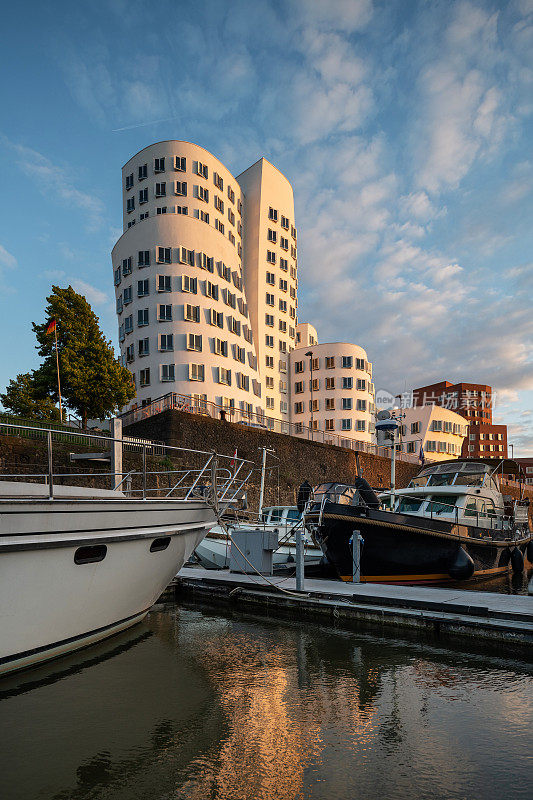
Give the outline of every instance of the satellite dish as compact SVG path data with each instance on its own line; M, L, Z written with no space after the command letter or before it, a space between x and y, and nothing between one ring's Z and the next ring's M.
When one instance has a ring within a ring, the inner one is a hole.
M380 420L387 420L391 418L391 415L390 411L386 410L382 410L377 413L377 419Z

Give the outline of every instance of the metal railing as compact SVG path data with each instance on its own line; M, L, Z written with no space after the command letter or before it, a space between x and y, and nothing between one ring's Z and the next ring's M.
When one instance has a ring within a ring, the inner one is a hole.
M19 433L30 430L46 441L47 471L42 473L0 473L0 480L37 478L48 487L48 498L54 499L55 479L68 477L72 479L88 478L95 479L101 478L112 479L114 488L127 497L160 497L189 500L195 498L202 498L217 507L221 504L225 506L235 501L243 490L255 467L250 460L193 449L151 443L145 440L135 440L135 450L142 458L142 467L125 472L104 471L60 473L54 472L53 459L54 454L53 439L59 437L59 443L64 444L67 437L69 443L86 443L92 440L103 441L109 445L119 445L124 448L132 445L131 437L114 438L107 434L72 432L43 427L18 425L11 423L0 422L0 433L12 435L15 430ZM148 468L147 455L160 454L182 460L186 458L200 463L180 469L153 470ZM162 487L159 478L164 475L170 486ZM116 499L110 494L108 499ZM156 483L151 487L150 482Z
M197 396L174 393L170 393L154 400L142 407L125 412L120 416L125 427L169 410L176 410L223 420L266 431L288 435L307 440L336 446L358 452L369 453L387 458L391 458L391 447L378 445L320 429L315 430L305 426L301 423L292 423L269 416L265 413L259 414L229 406L225 406L201 399ZM410 463L420 463L416 453L407 453L397 450L396 459Z

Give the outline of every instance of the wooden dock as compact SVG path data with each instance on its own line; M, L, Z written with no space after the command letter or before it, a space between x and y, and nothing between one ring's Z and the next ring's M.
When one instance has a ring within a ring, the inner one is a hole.
M346 583L339 581L305 578L305 592L296 592L294 577L276 577L265 579L259 576L231 573L227 570L210 570L194 567L185 567L178 574L171 588L180 597L192 596L214 604L226 604L272 615L299 616L345 623L424 631L430 637L461 638L496 644L508 649L511 645L527 651L533 660L533 597L453 589Z

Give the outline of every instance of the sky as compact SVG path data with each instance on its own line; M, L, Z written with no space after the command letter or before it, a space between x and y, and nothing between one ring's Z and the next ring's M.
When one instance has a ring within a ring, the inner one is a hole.
M373 365L376 389L395 393L443 379L491 384L496 392L495 422L507 422L515 455L533 456L533 0L486 2L410 0L247 0L173 0L93 0L89 3L29 1L2 5L0 152L0 325L9 344L0 361L0 392L14 375L38 366L31 321L43 321L45 300L53 284L71 285L89 299L107 336L118 346L110 251L121 232L121 166L137 151L156 140L181 139L198 143L222 160L235 175L264 155L288 177L294 189L299 252L299 319L316 325L320 341L349 341L364 346Z

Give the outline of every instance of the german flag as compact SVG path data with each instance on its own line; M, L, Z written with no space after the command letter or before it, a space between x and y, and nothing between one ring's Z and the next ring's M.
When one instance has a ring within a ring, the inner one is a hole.
M56 321L55 319L51 319L48 323L45 332L48 335L54 333L56 330Z

